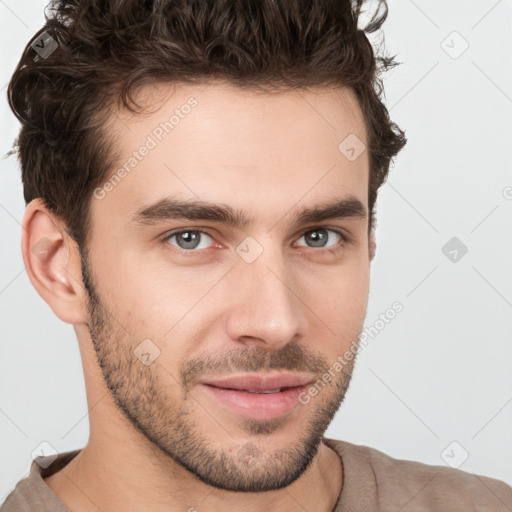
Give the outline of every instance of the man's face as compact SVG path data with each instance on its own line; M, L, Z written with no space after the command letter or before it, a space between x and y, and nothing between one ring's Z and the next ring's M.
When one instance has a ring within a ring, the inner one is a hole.
M115 402L134 428L163 452L209 485L235 491L262 491L281 488L295 481L307 468L317 452L322 436L346 394L356 356L336 366L362 330L367 304L370 264L367 215L368 159L366 150L355 160L339 149L340 143L353 134L366 144L365 126L354 94L348 90L317 89L275 94L248 92L221 83L205 86L181 85L149 115L132 117L120 112L114 122L124 154L115 171L128 162L123 173L95 194L91 206L92 229L88 257L82 270L84 283L89 292L89 330L103 375ZM305 387L271 393L255 393L239 389L258 389L258 381L219 382L228 377L284 375L298 376ZM213 209L171 215L162 203L156 210L149 207L166 199L228 207L249 221L245 224L228 222ZM300 218L301 212L352 198L348 215ZM158 99L157 89L146 89L147 99ZM358 200L362 204L363 216L352 214ZM321 378L331 368L331 380ZM230 385L239 391L225 391ZM317 393L308 391L316 384Z

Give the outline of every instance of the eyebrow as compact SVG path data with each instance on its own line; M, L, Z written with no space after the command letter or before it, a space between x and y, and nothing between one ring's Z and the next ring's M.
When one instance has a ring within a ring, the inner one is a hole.
M199 201L186 201L168 197L160 200L153 204L139 208L132 216L131 221L141 225L153 225L172 219L185 219L199 221L210 221L242 229L253 224L254 220L247 217L243 211L222 203L214 203ZM344 198L327 201L310 208L304 208L295 213L291 219L293 223L301 225L328 220L351 218L367 219L366 207L354 195Z

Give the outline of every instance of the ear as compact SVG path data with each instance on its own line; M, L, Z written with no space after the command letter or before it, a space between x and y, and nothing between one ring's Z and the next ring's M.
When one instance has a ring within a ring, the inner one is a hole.
M74 324L87 323L87 316L84 306L85 292L81 278L80 255L76 242L66 232L64 223L48 210L41 199L33 199L27 206L23 218L21 248L26 271L32 284L39 294L57 316L66 323Z
M375 233L373 229L372 229L370 234L369 241L369 255L370 263L374 258L376 250L376 246Z

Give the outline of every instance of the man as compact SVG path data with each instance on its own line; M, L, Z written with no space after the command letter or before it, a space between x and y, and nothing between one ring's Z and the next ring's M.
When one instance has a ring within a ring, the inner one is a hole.
M19 482L2 507L2 512L26 510L79 511L246 511L512 510L512 489L502 481L449 468L395 459L375 449L323 437L344 398L352 375L367 305L370 263L375 253L374 210L377 190L386 178L390 162L406 142L404 133L391 121L379 97L379 72L394 64L391 58L376 59L364 32L356 27L363 2L307 0L112 2L55 2L53 16L28 45L8 87L11 107L22 123L18 144L27 206L23 220L22 254L31 283L59 318L75 327L82 358L89 407L90 437L84 449L35 458L28 477ZM366 28L369 32L380 28L388 12L383 2Z

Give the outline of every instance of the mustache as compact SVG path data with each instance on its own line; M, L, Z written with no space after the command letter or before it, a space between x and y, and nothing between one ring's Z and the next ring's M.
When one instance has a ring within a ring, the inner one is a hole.
M206 375L211 376L224 375L236 372L262 372L272 370L302 371L317 374L323 373L329 366L327 361L323 355L312 351L297 343L289 343L275 351L267 351L261 348L253 348L243 347L229 351L222 355L209 353L201 354L186 362L180 372L182 381L187 388L202 376Z

